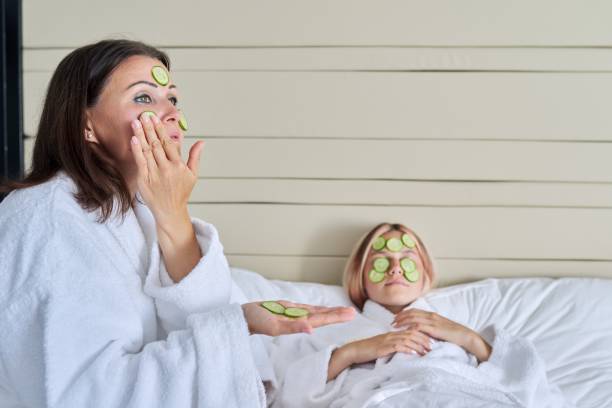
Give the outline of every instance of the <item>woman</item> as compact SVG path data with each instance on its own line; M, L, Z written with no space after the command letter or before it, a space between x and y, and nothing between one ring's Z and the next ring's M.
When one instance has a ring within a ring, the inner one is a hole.
M213 225L189 217L186 204L197 179L197 170L203 143L193 145L186 164L179 157L183 134L179 126L178 89L169 76L170 62L165 54L143 43L112 39L76 49L60 63L51 80L38 129L31 172L22 182L5 183L5 190L13 190L0 206L0 406L9 407L232 406L266 406L260 371L266 360L248 334L276 335L311 331L314 327L351 319L352 309L309 307L309 317L296 319L273 315L256 303L242 304L244 297L232 280L218 235Z

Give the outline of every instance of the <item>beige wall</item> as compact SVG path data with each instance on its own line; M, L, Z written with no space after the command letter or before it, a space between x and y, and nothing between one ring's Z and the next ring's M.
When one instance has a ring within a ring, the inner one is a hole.
M172 57L174 76L182 92L182 106L190 121L188 145L199 138L207 140L200 181L192 197L191 212L218 226L231 263L276 278L338 283L345 258L355 240L372 225L385 220L405 223L418 231L433 253L442 285L491 276L612 276L612 49L604 47L612 45L612 3L605 1L574 2L410 1L186 1L165 2L108 0L103 2L24 0L24 83L26 134L33 137L46 87L55 66L73 48L102 38L121 37L143 40L164 48Z

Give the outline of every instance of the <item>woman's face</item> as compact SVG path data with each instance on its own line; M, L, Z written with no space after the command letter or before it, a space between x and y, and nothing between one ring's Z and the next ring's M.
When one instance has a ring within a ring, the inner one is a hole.
M368 298L382 305L392 312L397 313L424 293L430 288L425 276L425 270L423 261L415 249L411 249L402 244L400 251L393 252L386 247L378 251L371 247L365 263L363 273L364 285ZM388 262L388 267L385 272L371 274L381 282L375 283L371 278L370 271L376 270L374 264L378 258L386 258ZM392 230L381 235L387 241L392 238L401 240L405 232ZM417 272L406 273L401 264L406 257L414 263L404 260L404 265L412 266L408 270L413 269ZM416 281L411 282L405 275Z
M118 168L128 183L132 184L136 174L136 166L130 148L130 140L133 135L130 123L139 117L143 111L153 111L165 126L167 134L179 149L183 138L183 133L178 124L181 115L177 109L178 97L178 91L171 78L167 84L163 86L156 82L151 72L153 66L164 66L160 61L146 56L132 56L120 64L110 76L99 98L98 103L87 111L87 131L91 132L93 137L85 140L95 143L99 143L103 145L115 161Z

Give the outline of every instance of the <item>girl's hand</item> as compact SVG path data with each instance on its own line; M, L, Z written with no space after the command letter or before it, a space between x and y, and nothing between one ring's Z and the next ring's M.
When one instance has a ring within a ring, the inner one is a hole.
M478 333L458 323L448 319L433 312L428 312L417 309L410 309L402 311L395 316L393 326L400 328L405 327L420 331L436 339L453 343L462 347L476 356L479 361L487 361L491 352L491 348Z
M141 115L140 120L133 120L132 127L134 134L132 141L132 152L137 165L137 183L138 189L147 205L152 212L158 224L165 230L171 229L179 219L183 223L185 218L189 219L187 211L188 200L197 180L199 161L203 145L201 141L194 144L190 150L188 160L186 164L182 161L178 144L171 141L167 134L164 126L156 116Z
M422 356L431 351L430 344L430 337L417 330L410 329L408 330L391 332L352 342L344 345L333 351L328 368L328 381L335 379L340 372L354 364L366 363L397 352L408 353L416 353Z
M285 307L296 307L305 309L310 313L305 317L297 318L293 318L273 313L261 306L261 302L246 303L241 306L251 334L262 334L272 336L297 333L311 333L313 329L321 326L348 321L353 319L355 315L355 309L348 307L328 307L299 304L286 301L277 301Z
M422 356L431 351L430 340L429 336L417 330L411 329L406 330L390 332L350 343L344 346L349 351L345 352L352 357L350 359L352 364L356 364L368 362L397 352L408 353L416 353Z

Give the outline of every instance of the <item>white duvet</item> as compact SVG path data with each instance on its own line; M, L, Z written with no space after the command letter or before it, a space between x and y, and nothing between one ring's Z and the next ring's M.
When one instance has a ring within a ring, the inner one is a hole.
M547 399L554 402L556 388L569 405L574 404L579 407L612 407L612 280L577 278L556 280L539 278L535 279L494 279L436 290L427 295L423 301L433 310L481 332L490 332L490 340L494 342L495 334L490 327L503 328L500 342L505 338L508 344L517 344L511 338L524 338L535 346L534 354L542 361L552 397ZM452 375L438 381L448 386L435 389L436 401L431 400L432 390L420 389L414 386L420 376L435 375L426 369L418 370L418 365L403 364L405 378L412 378L412 382L403 384L397 381L381 382L379 377L372 376L371 389L363 394L364 382L353 388L354 398L346 398L346 392L338 394L333 400L343 402L343 406L447 406L507 406L525 404L518 399L507 404L500 400L496 405L484 402L478 405L478 395L483 396L491 390L483 389L476 391L472 400L466 399L462 405L453 391ZM276 299L290 299L295 301L330 305L351 304L339 286L271 281L247 271L234 268L233 277L251 300ZM291 344L310 344L319 337L324 341L331 341L326 336L338 327L319 330L304 343L304 335L282 337L273 341L284 350L291 350ZM279 369L278 387L284 384L283 370ZM326 391L333 391L334 382L330 382ZM489 394L481 400L500 397ZM295 359L299 359L299 354L294 350ZM280 401L277 394L276 405Z

